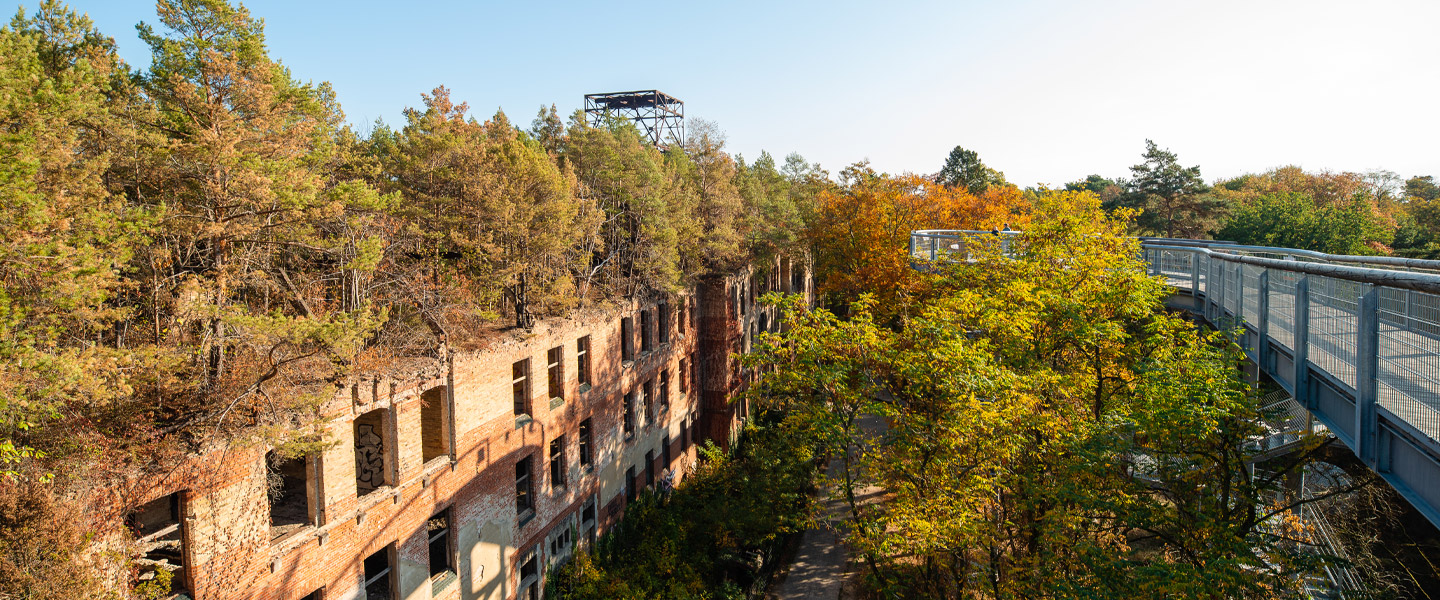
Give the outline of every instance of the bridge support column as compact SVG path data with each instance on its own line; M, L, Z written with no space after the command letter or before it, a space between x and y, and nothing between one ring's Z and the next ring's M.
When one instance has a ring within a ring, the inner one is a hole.
M1376 406L1378 398L1378 343L1379 289L1372 285L1366 285L1366 290L1359 299L1356 364L1356 454L1364 463L1372 468L1377 468L1377 423Z
M1309 317L1309 275L1301 275L1295 286L1293 326L1294 374L1292 378L1294 398L1309 410L1315 410L1315 400L1310 392L1308 359Z

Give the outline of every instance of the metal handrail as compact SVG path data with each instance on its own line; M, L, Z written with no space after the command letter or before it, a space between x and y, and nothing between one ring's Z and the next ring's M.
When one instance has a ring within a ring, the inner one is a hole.
M1201 240L1140 239L1140 251L1151 275L1162 277L1174 288L1168 303L1200 314L1206 321L1226 327L1254 364L1283 388L1365 463L1388 481L1430 521L1440 526L1440 273L1405 270L1440 271L1440 261L1336 255L1303 250L1253 246ZM912 232L908 250L920 269L928 261L973 258L965 241L995 233L990 231L926 230ZM1000 251L1024 250L1022 232L1000 232Z

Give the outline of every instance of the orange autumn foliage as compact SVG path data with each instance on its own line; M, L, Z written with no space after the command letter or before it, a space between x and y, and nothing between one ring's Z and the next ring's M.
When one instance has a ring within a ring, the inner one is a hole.
M1029 203L1014 186L994 186L977 197L962 188L950 188L916 175L889 176L876 174L861 164L848 169L842 175L842 187L822 192L818 200L819 215L808 233L814 249L821 292L831 294L844 303L864 292L873 293L883 306L893 305L894 301L923 291L924 281L909 265L908 241L911 231L918 229L984 229L1001 228L1007 224L1014 229L1021 229L1028 222Z

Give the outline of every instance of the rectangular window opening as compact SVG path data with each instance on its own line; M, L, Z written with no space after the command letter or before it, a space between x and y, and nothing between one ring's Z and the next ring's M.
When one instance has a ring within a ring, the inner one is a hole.
M664 344L670 341L669 331L670 321L670 307L668 303L663 303L658 305L657 311L658 313L658 319L657 328L659 343Z
M630 466L626 471L625 480L625 496L627 502L634 502L637 496L636 483L636 474L634 466Z
M524 515L534 509L534 503L532 483L532 457L526 457L517 461L515 468L515 486L517 515Z
M164 570L171 574L171 592L177 594L188 592L184 547L185 541L185 529L182 518L183 508L181 493L176 492L142 505L128 515L125 520L127 526L136 538L138 546L143 553L140 564L145 565L139 575L140 580L154 579L157 571Z
M690 366L688 358L680 358L677 374L677 382L679 391L682 395L688 393L688 379L687 374Z
M432 460L450 455L448 428L446 416L448 412L448 387L443 385L431 388L422 394L421 399L422 460L426 463Z
M390 458L389 453L392 445L388 425L388 409L376 409L357 417L353 423L356 464L356 473L357 495L363 496L392 483L390 472Z
M643 404L644 425L647 427L653 424L655 420L655 416L654 412L655 406L655 392L654 379L645 381L642 389L643 393L641 401Z
M563 356L563 347L559 346L550 349L547 353L547 378L549 397L553 399L559 399L563 401L564 397Z
M308 465L306 456L287 458L276 451L270 451L266 457L266 480L270 514L270 539L277 539L302 528L313 524L308 487Z
M634 343L635 335L633 321L631 317L626 317L622 319L622 330L621 334L622 346L622 360L629 361L634 359L635 349Z
M579 385L584 386L591 384L590 342L590 336L583 336L577 342L577 379Z
M655 452L653 450L645 452L645 486L647 489L653 487L655 480Z
M643 309L640 313L640 346L641 352L648 352L652 350L652 329L653 325L650 311Z
M540 587L539 580L539 570L536 555L533 551L524 559L519 570L520 584L521 591L519 598L526 600L538 600Z
M553 491L564 491L566 484L566 468L564 452L564 439L561 435L550 442L549 449L550 471L551 487Z
M364 590L365 600L393 600L392 556L394 545L390 544L366 558L363 563Z
M529 358L512 363L512 387L514 403L514 412L515 416L531 415L529 383L530 365Z
M582 467L590 467L592 463L591 420L587 419L580 423L578 431L578 446L579 462Z
M659 414L663 414L667 412L669 408L669 396L668 392L670 384L670 373L668 369L661 372L657 401Z
M634 434L635 428L635 393L633 391L625 393L623 401L623 428L624 434L628 437Z
M426 524L428 540L429 560L429 572L432 579L451 573L455 571L455 559L451 541L451 510L447 508L429 519Z
M662 468L667 469L669 468L672 462L671 439L667 434L662 441Z

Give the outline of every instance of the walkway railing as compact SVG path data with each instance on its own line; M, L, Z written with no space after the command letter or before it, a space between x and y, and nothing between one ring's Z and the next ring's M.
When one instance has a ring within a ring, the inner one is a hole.
M1216 327L1235 331L1250 360L1291 395L1433 523L1440 525L1440 402L1440 261L1379 257L1339 256L1307 251L1194 240L1142 239L1142 252L1152 275L1164 277L1175 290L1169 304L1196 313ZM1024 238L1017 232L933 230L912 232L909 252L915 261L968 259L970 246L977 236L997 235L1005 252L1023 251Z

